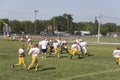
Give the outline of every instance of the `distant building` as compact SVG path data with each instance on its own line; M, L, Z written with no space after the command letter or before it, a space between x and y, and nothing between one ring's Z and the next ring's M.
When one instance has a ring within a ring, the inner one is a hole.
M79 31L81 32L81 36L90 35L90 31Z

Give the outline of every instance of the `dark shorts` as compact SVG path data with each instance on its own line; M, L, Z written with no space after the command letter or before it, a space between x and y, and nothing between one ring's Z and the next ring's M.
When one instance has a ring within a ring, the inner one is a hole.
M45 53L47 52L47 49L42 49L42 52Z

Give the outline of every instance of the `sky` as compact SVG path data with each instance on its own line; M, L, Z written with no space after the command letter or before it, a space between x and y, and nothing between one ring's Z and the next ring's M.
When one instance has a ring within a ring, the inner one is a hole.
M95 19L95 17L100 17L100 21L103 22L108 21L112 21L118 23L120 23L120 0L0 0L0 18L8 18L10 20L29 20L34 21L35 19L35 10L39 10L38 11L36 14L37 19L42 20L48 20L54 17L55 16L59 16L65 14L63 13L71 14L74 22L89 21L94 21Z

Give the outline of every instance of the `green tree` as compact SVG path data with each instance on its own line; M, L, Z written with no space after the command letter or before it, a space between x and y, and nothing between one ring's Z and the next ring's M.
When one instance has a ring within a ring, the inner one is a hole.
M4 23L3 19L0 19L0 33L3 33L3 21Z
M98 33L98 24L99 24L96 16L95 19L93 30L93 33L94 35Z
M32 22L30 21L21 21L20 23L21 27L20 25L20 31L22 31L28 34L34 34L34 27Z
M100 29L101 33L101 34L106 35L106 33L111 32L115 32L117 27L115 23L108 23L101 25L101 31Z
M21 25L19 21L15 20L11 21L10 22L10 26L13 33L17 33L20 34L22 32L20 31L24 29L21 28Z
M67 24L67 29L69 32L73 32L73 28L72 23L73 25L73 19L71 14L68 14L64 13L63 16L66 20Z

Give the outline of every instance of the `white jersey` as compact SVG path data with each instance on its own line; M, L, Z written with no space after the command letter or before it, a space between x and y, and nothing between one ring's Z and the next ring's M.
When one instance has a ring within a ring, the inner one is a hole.
M120 50L115 50L113 51L113 55L115 58L119 58L120 56Z
M82 41L82 39L77 39L75 40L77 44L80 44Z
M55 40L59 43L57 44L61 44L61 41L57 39Z
M52 46L53 46L53 40L50 39L48 42L49 45Z
M41 46L41 49L47 49L47 47L48 41L44 40L43 39L40 43L39 41L39 46Z
M27 42L28 44L31 40L31 38L28 38Z
M61 40L61 45L64 44L68 43L66 42L68 41L64 40L62 42Z
M56 48L59 46L59 43L55 42L57 43L53 43L53 47Z
M87 42L83 41L85 42L81 42L79 45L82 47L85 47L87 44Z
M28 54L32 54L32 56L38 56L38 55L40 51L41 50L37 47L32 48L30 49Z
M20 55L24 53L24 49L20 48L19 47L18 54Z
M79 45L77 44L72 44L71 49L79 49Z

